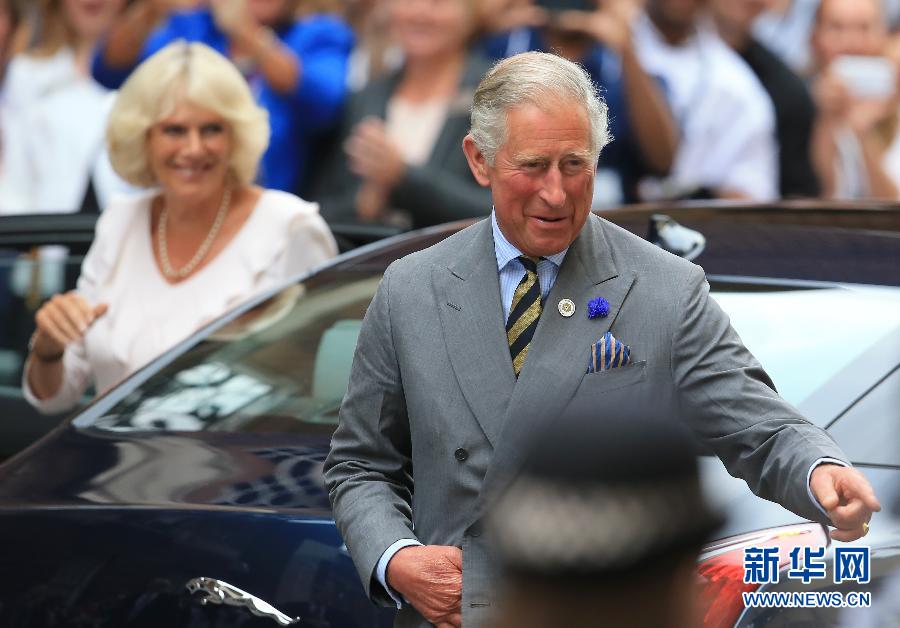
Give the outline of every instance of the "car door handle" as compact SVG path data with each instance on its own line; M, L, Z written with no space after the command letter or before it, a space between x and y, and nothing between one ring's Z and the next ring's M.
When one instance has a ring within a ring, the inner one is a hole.
M252 615L269 618L282 626L286 626L298 623L301 618L293 618L277 610L270 604L234 586L219 580L207 577L197 577L188 581L185 586L191 594L201 593L203 595L199 599L202 605L209 603L247 608Z

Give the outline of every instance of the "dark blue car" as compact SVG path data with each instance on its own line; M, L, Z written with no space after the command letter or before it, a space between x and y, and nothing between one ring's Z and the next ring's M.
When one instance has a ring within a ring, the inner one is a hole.
M356 251L215 321L67 420L39 442L0 466L0 626L44 627L199 626L229 627L290 625L347 627L390 626L394 614L367 601L349 556L333 524L321 472L346 386L360 323L386 266L398 257L437 242L464 225L453 225L394 238ZM872 334L872 358L855 361L852 381L835 380L830 369L821 369L823 379L791 384L803 402L816 403L824 416L843 416L865 402L870 429L840 429L839 440L851 454L874 459L854 459L874 480L881 495L900 500L884 486L900 486L900 418L897 387L900 359L900 211L893 209L849 209L818 207L696 207L666 212L705 238L691 240L643 208L607 214L619 224L690 256L703 265L723 306L763 311L774 303L811 303L810 311L835 319L835 337L840 337L842 312L827 311L828 303L861 303L884 312ZM786 511L742 509L728 532L757 530L779 522Z

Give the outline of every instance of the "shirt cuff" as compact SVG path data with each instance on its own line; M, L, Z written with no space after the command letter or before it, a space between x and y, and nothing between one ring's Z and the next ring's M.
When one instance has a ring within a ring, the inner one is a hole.
M414 539L400 539L388 547L382 555L377 564L376 569L376 578L391 598L396 604L397 609L401 608L404 601L401 596L392 589L386 582L386 572L389 562L400 549L411 546L422 546L420 542Z
M811 465L807 474L807 484L806 482L808 496L817 509L825 515L830 521L830 517L815 497L811 489L811 476L816 467L822 464L833 464L845 467L850 467L849 463L834 458L824 457L818 459Z

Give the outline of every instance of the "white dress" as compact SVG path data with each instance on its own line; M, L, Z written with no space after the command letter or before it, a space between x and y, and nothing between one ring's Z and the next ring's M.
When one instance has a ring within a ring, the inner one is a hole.
M100 394L233 306L280 283L284 279L310 269L336 255L338 249L328 227L318 212L318 206L283 191L266 190L239 232L211 262L178 284L168 284L156 264L152 249L150 204L157 191L115 198L98 219L95 240L83 262L77 290L91 304L107 303L110 309L93 323L81 341L68 346L64 356L64 382L54 397L38 401L23 376L24 397L42 413L63 412L76 404L92 381Z

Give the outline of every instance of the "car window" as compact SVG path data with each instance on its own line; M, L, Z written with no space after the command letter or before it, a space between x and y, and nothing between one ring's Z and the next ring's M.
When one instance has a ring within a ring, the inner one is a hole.
M900 367L876 386L847 412L833 424L829 431L841 446L852 462L862 464L900 465Z
M73 289L75 284L83 257L79 255L70 255L68 249L62 246L42 246L25 253L9 249L0 249L0 385L18 387L21 380L21 371L27 352L28 341L34 329L34 314L44 301L55 294Z
M381 273L329 270L288 289L218 331L182 355L98 417L94 412L77 420L76 426L118 430L165 430L292 431L308 429L308 425L336 425L339 407L346 390L355 346L364 313L380 281ZM794 404L822 385L859 353L898 325L899 290L885 296L877 290L805 289L772 288L746 283L714 284L713 294L732 319L741 336L772 376L784 396ZM835 312L859 307L862 323L852 347L834 357L834 339L824 330L835 330Z
M339 406L346 391L352 358L363 317L382 274L326 271L305 282L287 288L206 338L96 419L75 421L75 426L114 430L140 430L289 432L307 429L311 425L336 425Z

